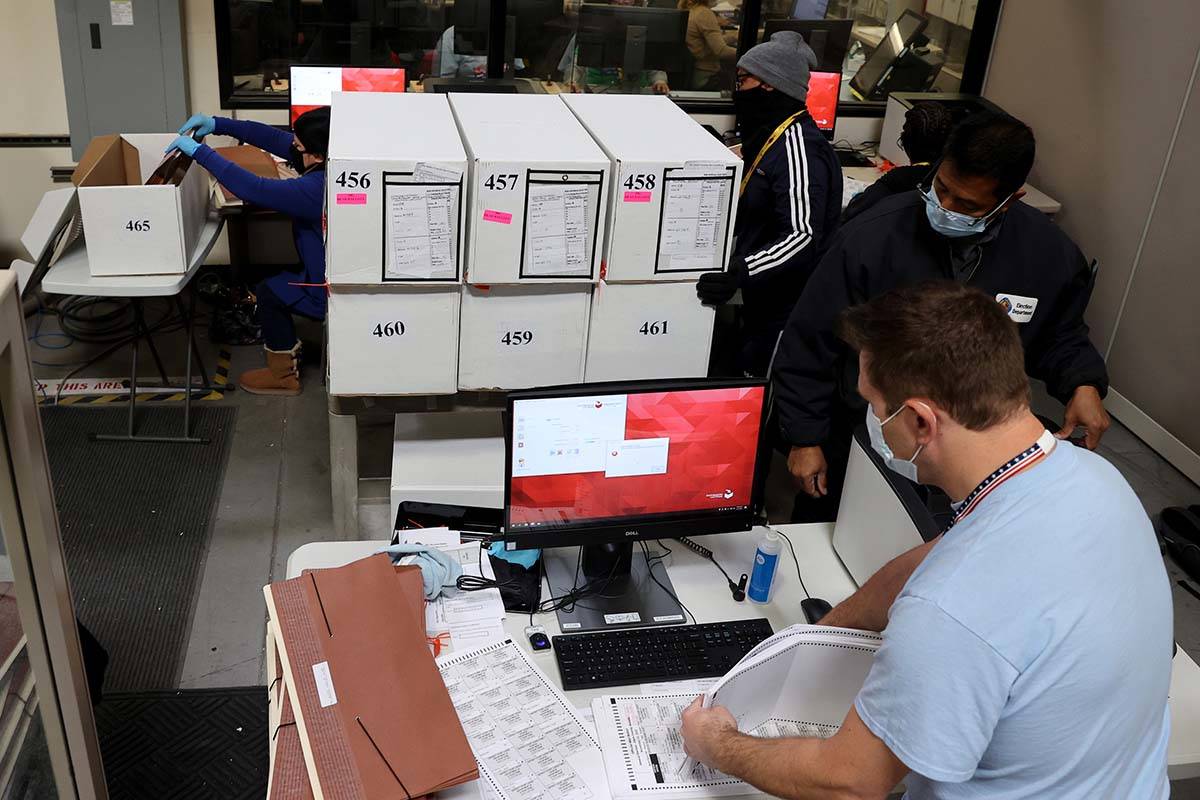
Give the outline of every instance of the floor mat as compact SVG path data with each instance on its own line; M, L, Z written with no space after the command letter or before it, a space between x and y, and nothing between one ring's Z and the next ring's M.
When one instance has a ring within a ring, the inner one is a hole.
M111 656L104 689L114 691L172 689L177 687L235 422L237 409L230 406L193 407L193 435L210 439L208 444L93 442L88 433L122 433L128 416L125 408L42 408L47 447L59 513L64 550L79 620L90 629ZM177 434L182 423L181 408L176 406L138 408L138 433Z
M268 765L268 717L266 688L256 687L108 694L95 712L110 800L260 800L266 796Z

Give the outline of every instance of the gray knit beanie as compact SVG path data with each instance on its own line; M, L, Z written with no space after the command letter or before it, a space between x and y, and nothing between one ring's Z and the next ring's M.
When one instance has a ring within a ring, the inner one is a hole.
M769 40L751 48L737 61L737 67L795 99L804 102L808 92L810 69L816 68L818 63L814 52L797 31L776 31Z

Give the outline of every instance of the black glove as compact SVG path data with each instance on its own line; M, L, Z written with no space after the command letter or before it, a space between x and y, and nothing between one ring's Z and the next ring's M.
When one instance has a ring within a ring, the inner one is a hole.
M747 275L745 264L740 258L735 257L730 263L726 271L720 272L705 272L699 278L697 284L697 295L703 304L716 306L724 304L730 300L739 288L744 285Z

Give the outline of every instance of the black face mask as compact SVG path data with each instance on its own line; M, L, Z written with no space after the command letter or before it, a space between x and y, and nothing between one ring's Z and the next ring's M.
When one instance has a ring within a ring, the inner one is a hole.
M769 90L761 86L734 91L732 96L737 122L737 129L742 141L742 156L745 161L752 162L775 128L788 117L805 107L804 103L778 90Z
M294 144L289 147L287 162L298 174L303 174L306 170L303 157L304 155Z

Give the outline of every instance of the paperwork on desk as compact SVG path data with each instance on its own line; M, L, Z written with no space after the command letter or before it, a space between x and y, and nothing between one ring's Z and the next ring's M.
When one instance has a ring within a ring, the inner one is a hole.
M485 800L609 800L601 748L580 714L516 643L510 639L438 659L438 667L477 761L480 775L479 790ZM467 797L463 788L446 797Z
M425 609L427 636L439 640L438 654L466 650L499 640L505 637L503 626L505 611L499 589L492 588L473 592L466 592L450 589L433 601L427 603ZM495 575L489 557L478 542L461 543L458 532L443 528L425 528L404 532L404 543L424 544L444 552L461 565L464 574L494 579Z
M797 736L827 737L836 733L866 677L881 639L876 633L797 624L760 643L704 694L704 707L724 706L734 715L742 732L764 737ZM613 800L628 800L641 797L705 798L754 792L748 784L690 761L684 752L680 735L680 714L697 696L691 692L674 692L656 695L604 696L593 701L593 711Z
M298 578L270 584L264 590L284 678L282 690L289 698L313 796L325 800L371 800L403 796L415 798L474 780L479 776L465 734L430 652L422 622L424 602L420 570L410 567L393 567L386 555L378 554L336 569L306 571ZM283 743L277 743L275 768L282 768Z

